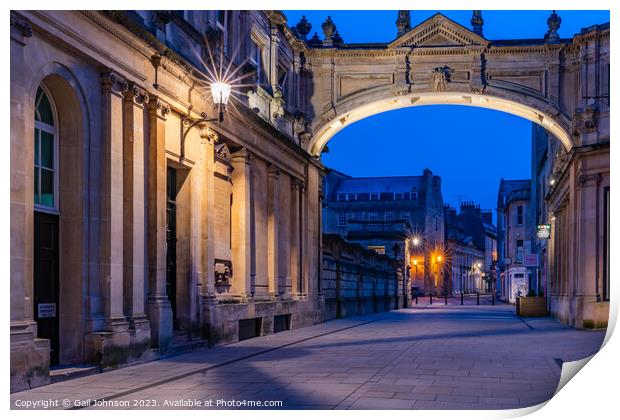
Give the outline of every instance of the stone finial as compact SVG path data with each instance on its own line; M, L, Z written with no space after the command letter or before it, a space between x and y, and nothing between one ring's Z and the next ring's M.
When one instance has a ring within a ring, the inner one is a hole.
M558 29L560 28L561 23L561 19L554 9L552 13L547 20L548 30L545 36L546 43L555 43L559 42L560 38L558 33Z
M396 21L397 31L397 38L403 35L408 32L411 28L410 10L398 10L398 16Z
M471 21L472 28L473 32L482 37L483 35L483 25L484 21L480 10L473 10L473 13Z
M307 40L307 36L311 30L312 26L307 20L305 15L303 15L299 22L296 24L296 28L297 32L302 40L306 41Z
M313 36L308 42L308 46L311 47L318 47L322 46L322 42L319 37L317 32L315 32Z
M337 26L334 23L329 15L325 22L321 25L324 35L323 45L330 46L334 43L333 42L332 38Z
M340 35L337 29L335 31L332 37L333 45L336 46L340 45L344 43L343 39Z

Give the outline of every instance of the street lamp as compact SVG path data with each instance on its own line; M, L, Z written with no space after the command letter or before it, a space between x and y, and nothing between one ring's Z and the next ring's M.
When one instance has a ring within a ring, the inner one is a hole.
M218 105L219 118L219 122L223 122L224 118L224 113L225 106L228 102L231 92L231 85L224 82L219 81L210 84L213 102Z
M183 132L182 140L183 144L187 135L192 128L197 125L202 123L218 121L220 123L224 121L224 113L225 107L229 100L232 88L230 84L221 81L210 83L210 85L213 101L218 107L218 118L207 118L207 114L203 111L200 115L201 118L188 125ZM184 119L184 125L188 124L189 116Z

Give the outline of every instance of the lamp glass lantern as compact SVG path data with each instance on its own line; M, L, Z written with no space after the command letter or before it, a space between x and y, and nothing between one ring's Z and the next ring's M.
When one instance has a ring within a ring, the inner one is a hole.
M219 121L222 122L223 120L223 114L225 107L229 100L231 92L231 88L230 84L224 82L219 81L210 84L213 101L218 106L219 112Z

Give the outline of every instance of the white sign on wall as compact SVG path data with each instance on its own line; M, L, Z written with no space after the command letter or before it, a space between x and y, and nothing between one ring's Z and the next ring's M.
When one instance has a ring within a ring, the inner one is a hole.
M54 303L42 303L37 305L38 318L52 318L56 317L56 304Z

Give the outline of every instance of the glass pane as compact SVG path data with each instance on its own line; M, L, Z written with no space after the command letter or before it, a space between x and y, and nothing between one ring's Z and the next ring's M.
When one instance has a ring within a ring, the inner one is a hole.
M54 167L53 142L54 136L46 131L41 131L41 142L40 146L41 158L41 166L53 169Z
M40 121L41 121L50 125L54 125L54 122L52 110L49 100L41 88L39 88L40 94L38 92L37 97L40 97L37 108L38 113L40 117Z
M54 207L54 185L53 183L54 175L53 171L41 169L41 189L40 204L50 207Z
M39 169L35 167L34 174L34 203L36 204L40 204L39 185Z
M39 165L39 155L40 157L39 149L40 151L39 137L40 133L38 129L35 128L34 143L34 161L35 165Z

